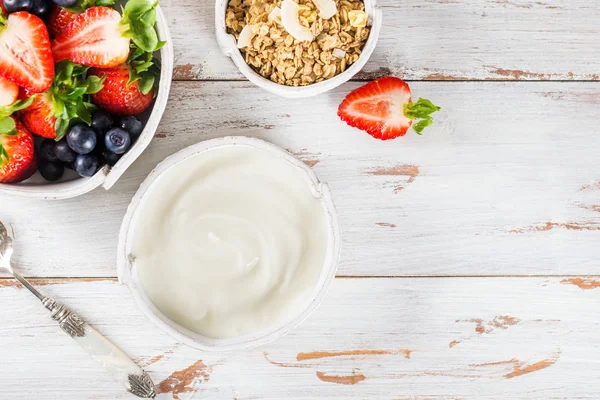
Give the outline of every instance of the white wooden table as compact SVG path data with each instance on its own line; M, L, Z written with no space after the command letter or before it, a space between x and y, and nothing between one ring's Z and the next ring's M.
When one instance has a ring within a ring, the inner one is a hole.
M359 80L392 74L411 80L414 96L428 97L444 109L422 137L412 134L390 142L379 142L339 121L335 111L343 96L362 83L351 82L328 94L311 99L283 101L248 84L218 49L214 37L214 13L212 0L168 0L162 3L172 30L177 63L171 99L153 144L109 193L100 189L80 198L57 202L18 199L0 194L0 220L12 223L16 232L16 265L47 292L76 310L145 367L159 386L161 399L596 399L600 398L600 75L600 4L595 0L381 0L385 22L379 45ZM137 186L156 164L169 155L198 141L226 135L246 135L266 139L288 149L310 165L332 189L342 222L343 246L338 276L322 307L300 327L268 347L230 354L207 354L179 345L140 315L128 290L115 281L115 252L120 221ZM35 299L9 279L0 278L0 399L122 399L129 397L58 329Z

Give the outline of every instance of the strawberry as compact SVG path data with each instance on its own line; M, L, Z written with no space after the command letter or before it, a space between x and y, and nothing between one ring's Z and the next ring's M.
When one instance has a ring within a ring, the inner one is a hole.
M0 107L8 106L14 103L17 99L19 95L19 87L11 81L0 77Z
M22 123L33 133L46 138L60 140L64 135L71 124L80 121L91 124L91 112L92 106L87 99L87 95L95 93L102 88L103 79L96 76L83 77L90 67L81 66L65 60L55 65L57 72L52 85L46 92L37 95L32 105L20 112Z
M57 36L64 31L69 24L74 20L77 14L66 9L55 5L52 9L50 14L48 20L47 26L50 37L53 38Z
M8 106L0 107L0 183L10 183L19 182L29 178L36 171L37 167L35 160L35 147L33 137L29 131L15 118L11 115L15 112L20 110L32 104L33 98L30 99L17 101Z
M70 23L74 20L77 15L94 6L105 6L109 7L114 5L114 0L82 0L84 1L79 1L72 7L64 8L57 5L53 6L47 23L47 27L51 38L54 38L63 32Z
M428 100L420 98L415 104L411 100L411 92L407 83L396 77L387 76L371 82L351 92L340 105L338 111L338 116L349 125L365 131L375 138L383 140L393 139L399 136L404 136L415 120L420 119L412 128L419 134L428 126L432 124L433 120L430 114L441 109Z
M6 19L0 12L0 76L9 80L20 86L37 93L46 91L52 83L54 72L54 64L47 30L42 20L36 16L25 12L11 13Z
M152 53L146 52L134 45L127 63L114 68L106 69L91 69L89 74L104 78L104 84L102 89L91 97L94 104L116 115L138 115L147 109L153 101L160 72L156 62L152 57Z
M0 10L4 15L8 15L8 11L7 11L3 0L0 0Z
M91 7L84 12L77 15L74 19L52 42L52 50L56 61L67 59L78 64L100 68L113 68L123 63L128 59L131 39L139 47L148 52L154 52L163 45L158 39L154 26L156 18L155 8L158 3L151 3L147 0L129 0L124 8L123 17L114 9L102 6Z

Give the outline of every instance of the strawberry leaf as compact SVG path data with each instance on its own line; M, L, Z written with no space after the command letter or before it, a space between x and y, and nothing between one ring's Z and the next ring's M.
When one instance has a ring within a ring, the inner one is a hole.
M91 112L95 107L87 101L90 94L98 93L103 87L104 77L100 78L92 75L85 77L89 67L76 64L66 60L64 60L56 64L56 72L53 84L50 90L52 95L53 113L56 119L55 129L57 136L56 140L60 140L71 125L75 123L82 122L91 125Z
M0 107L0 118L9 116L13 114L14 112L22 110L30 106L33 102L35 98L35 95L23 100L17 100L12 104L8 106Z
M152 75L148 74L148 75L143 76L138 85L138 88L141 93L145 95L149 93L152 89L154 87L155 81L155 77Z
M138 90L145 95L149 93L153 88L157 89L160 74L159 61L153 58L152 52L146 52L134 43L132 43L131 48L130 55L127 61L129 68L129 79L126 85L130 85L135 82L139 81L138 86Z
M60 141L65 135L70 123L69 119L61 117L56 119L55 127L56 135L56 141Z
M4 135L9 136L17 135L16 126L16 124L12 117L8 117L1 118L0 121L0 135Z
M158 2L151 3L149 0L129 0L126 5L123 11L123 16L120 23L125 28L123 35L130 38L138 47L147 52L153 52L157 50L161 47L161 43L158 39L158 36L154 27L156 20L156 8Z
M430 101L426 99L420 98L416 103L410 102L404 105L404 115L408 118L412 120L420 120L413 125L413 129L420 135L424 129L429 126L433 123L433 119L430 114L440 110L441 108L435 105Z
M74 13L81 13L87 10L88 8L96 6L103 6L110 7L114 6L115 2L114 0L80 0L73 6L64 8L68 11Z
M417 134L421 135L423 130L427 127L431 125L433 123L433 119L432 117L428 117L426 118L421 120L414 124L413 127Z
M10 157L8 153L2 144L0 144L0 168L4 167L4 165L10 162ZM1 15L1 10L0 13ZM4 158L4 162L3 160Z
M105 79L105 77L101 78L97 76L92 75L87 78L86 83L87 81L87 87L86 94L94 94L99 92L103 87L103 83Z

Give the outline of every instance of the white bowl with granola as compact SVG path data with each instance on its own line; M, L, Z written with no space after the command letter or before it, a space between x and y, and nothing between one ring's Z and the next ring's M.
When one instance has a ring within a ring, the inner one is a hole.
M375 48L382 22L382 12L376 5L376 0L216 0L216 34L218 42L224 54L230 57L242 74L259 87L278 95L290 98L310 97L330 90L349 80L363 68Z

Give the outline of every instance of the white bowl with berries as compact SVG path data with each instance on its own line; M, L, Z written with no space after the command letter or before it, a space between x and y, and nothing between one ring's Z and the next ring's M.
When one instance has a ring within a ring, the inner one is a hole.
M157 3L150 0L129 0L115 4L114 0L0 0L0 150L0 192L30 197L57 199L76 197L101 186L108 190L140 155L152 140L165 108L171 84L174 57L167 22Z

